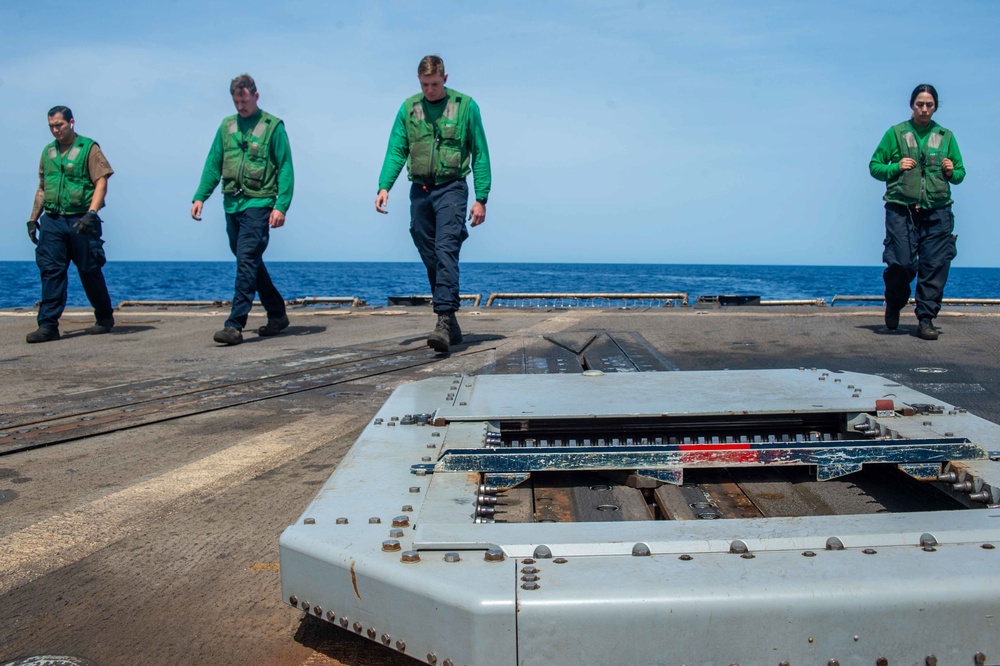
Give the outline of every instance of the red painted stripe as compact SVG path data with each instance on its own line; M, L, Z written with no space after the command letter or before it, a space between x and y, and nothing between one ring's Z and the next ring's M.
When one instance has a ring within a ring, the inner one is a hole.
M687 445L680 445L679 449L683 451L703 451L707 452L723 450L749 450L751 447L750 443L735 443L731 444L709 444Z

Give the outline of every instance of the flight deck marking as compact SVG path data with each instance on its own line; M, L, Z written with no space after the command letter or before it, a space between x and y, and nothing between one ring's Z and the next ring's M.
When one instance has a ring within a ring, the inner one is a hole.
M181 497L198 492L217 495L328 443L353 416L324 413L308 416L281 428L261 434L189 464L47 519L5 537L0 552L0 595L60 568L73 564L137 531L146 529L158 513L172 508Z

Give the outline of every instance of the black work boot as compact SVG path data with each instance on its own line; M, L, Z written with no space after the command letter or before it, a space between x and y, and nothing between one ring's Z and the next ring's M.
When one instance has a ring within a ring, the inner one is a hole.
M268 319L266 324L258 328L258 336L273 336L277 335L282 331L289 326L289 321L286 315L283 315L276 319Z
M60 339L60 335L58 330L53 328L39 327L38 329L26 335L26 343L39 343L56 340Z
M242 334L240 330L226 325L223 330L219 331L214 334L213 339L215 342L231 346L233 345L237 345L243 342Z
M939 336L939 332L935 327L931 319L926 318L919 320L918 329L918 336L925 340L937 340Z
M450 332L449 339L449 343L451 346L463 343L463 336L455 312L450 312L449 317Z
M451 324L453 313L440 313L434 330L427 336L427 345L438 352L444 353L448 352L452 333L451 330Z
M93 335L105 334L110 332L115 325L115 321L113 317L109 317L108 319L97 320L95 324L87 329L86 328L86 333Z
M895 308L890 304L887 301L885 307L884 319L886 328L891 331L896 330L899 324L900 314L900 309Z

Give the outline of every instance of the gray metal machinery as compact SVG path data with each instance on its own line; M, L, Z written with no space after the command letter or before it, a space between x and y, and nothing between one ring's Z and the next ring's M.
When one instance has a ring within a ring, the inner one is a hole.
M770 665L1000 664L1000 523L1000 426L881 377L816 369L794 370L547 375L448 376L406 384L394 392L305 512L280 538L282 595L291 606L421 661L444 666L559 664Z

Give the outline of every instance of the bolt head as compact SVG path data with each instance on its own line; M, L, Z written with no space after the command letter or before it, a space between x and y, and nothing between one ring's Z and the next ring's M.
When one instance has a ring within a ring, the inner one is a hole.
M455 552L449 552L444 554L444 558L445 562L453 563L460 561L460 557L459 553Z
M347 617L341 617L339 622L342 627L345 628L348 626L349 621Z
M488 562L498 562L504 560L504 554L502 549L496 548L491 548L486 551L484 556L484 560Z
M326 613L326 619L332 623L335 619L335 613L332 611L328 610Z
M816 553L813 551L807 550L802 553L803 556L810 557L815 557Z
M925 666L937 666L938 662L936 655L928 655L925 659Z
M370 628L367 630L367 634L370 639L374 639L376 637L377 633L375 629L374 628Z
M689 561L693 559L692 555L686 554L681 554L678 559L682 561Z
M522 568L521 573L524 574L536 574L540 571L537 567L530 566Z
M307 611L308 611L311 605L310 602L306 601L302 601L301 606L302 610Z
M537 590L541 586L536 582L525 582L521 584L521 588L525 590Z
M363 625L359 622L356 621L353 625L353 628L355 632L360 634L361 633L363 629Z
M398 527L400 528L409 526L409 517L400 515L393 518L392 523L392 527Z
M370 518L369 519L369 524L380 524L381 522L381 518L377 517L372 517Z
M303 520L303 524L308 525L314 525L316 522L315 518L309 517L311 518L306 518Z
M391 539L382 541L382 550L386 552L392 552L401 550L401 546L399 541L394 539Z
M428 653L426 659L427 663L431 665L432 666L437 663L437 657L435 653Z
M411 512L414 510L413 509L412 505L403 505L400 509L404 512Z
M289 596L289 601L290 605L297 606L298 602L298 598L294 595Z
M863 553L868 555L872 555L877 553L877 550L871 548L867 548L862 551Z
M404 537L404 530L400 528L392 528L389 533L390 538L396 538L396 539Z
M317 605L313 607L313 612L317 617L322 615L323 612L321 607Z
M442 662L442 666L453 666L453 661L450 659L446 659Z
M381 641L384 645L388 646L391 642L391 638L389 634L385 633L384 632L381 636Z
M339 525L348 524L348 518L344 517L338 517L336 520L336 524Z
M409 492L412 493L419 493L421 489L417 486L411 486L413 487L409 487Z
M400 560L404 563L417 563L421 560L418 551L409 550L402 553Z
M876 661L876 666L888 666L888 659L884 657L879 657Z
M397 640L395 645L397 650L402 651L400 652L405 651L405 646L406 648L405 642L401 640Z

